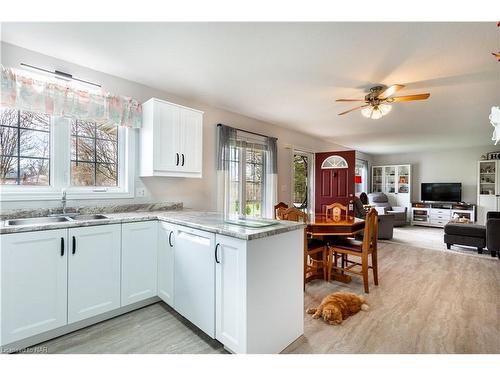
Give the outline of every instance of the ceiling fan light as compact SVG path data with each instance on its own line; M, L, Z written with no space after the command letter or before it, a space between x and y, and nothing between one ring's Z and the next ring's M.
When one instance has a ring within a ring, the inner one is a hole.
M372 113L373 109L370 105L369 107L366 107L361 110L362 115L367 118L371 118Z
M371 119L379 119L383 117L383 113L382 112L378 107L374 107L372 112Z
M390 112L392 108L391 105L385 104L380 104L378 107L382 114L383 115L385 116L386 115Z

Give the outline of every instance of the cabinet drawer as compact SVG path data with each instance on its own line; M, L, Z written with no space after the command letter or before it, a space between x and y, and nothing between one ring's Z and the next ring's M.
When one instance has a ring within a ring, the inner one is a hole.
M447 224L449 221L450 220L445 220L435 219L437 220L431 219L431 224L436 225L443 225L443 226Z
M450 219L450 215L449 214L443 215L445 214L432 214L431 216L431 220L448 220Z
M434 214L444 214L449 216L450 214L450 210L442 209L431 209L431 215Z

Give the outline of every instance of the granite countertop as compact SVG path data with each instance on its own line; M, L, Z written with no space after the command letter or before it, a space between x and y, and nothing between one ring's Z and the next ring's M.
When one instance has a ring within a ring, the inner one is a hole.
M250 228L224 222L222 214L214 212L207 212L184 209L181 210L163 211L145 211L114 213L103 213L109 218L105 219L84 220L50 223L10 226L6 226L3 220L0 225L0 234L18 233L45 230L58 229L102 225L157 220L186 226L192 228L229 236L245 240L251 240L274 235L303 228L305 224L296 222L263 219L263 221L269 221L274 223L274 225L260 228Z

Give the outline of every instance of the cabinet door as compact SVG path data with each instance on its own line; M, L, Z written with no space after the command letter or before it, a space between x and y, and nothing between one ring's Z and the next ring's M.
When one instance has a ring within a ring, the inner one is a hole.
M245 352L246 322L246 253L246 241L240 240L226 236L216 235L216 252L216 338L219 342L223 343L226 348L236 353Z
M164 302L173 307L174 305L174 258L175 232L176 228L175 225L163 222L159 222L158 235L158 295Z
M174 306L177 311L211 337L215 338L215 259L214 255L215 247L215 234L184 227L177 226L175 237L174 258Z
M121 228L120 224L86 227L69 229L69 239L70 243L68 275L68 322L71 323L85 319L120 307L120 278Z
M149 298L157 295L157 257L158 253L157 244L157 232L158 224L155 220L146 222L126 223L122 225L122 256L121 297L121 306L123 306Z
M180 130L179 128L181 147L181 170L190 173L202 173L202 122L203 114L197 111L186 109L181 109L180 112Z
M1 275L0 290L1 300L0 312L1 318L1 344L4 345L34 335L63 326L67 323L67 230L62 229L25 233L0 235L1 246L0 255Z
M154 171L178 171L180 164L181 152L179 128L180 126L180 110L178 106L160 102L155 102L155 106L154 111L155 115L154 126L154 153L153 157Z

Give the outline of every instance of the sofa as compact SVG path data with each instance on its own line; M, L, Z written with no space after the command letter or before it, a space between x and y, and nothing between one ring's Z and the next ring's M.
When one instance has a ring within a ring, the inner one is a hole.
M388 198L386 194L382 193L368 193L369 204L375 208L378 211L379 215L385 215L387 214L394 215L394 226L403 226L407 224L407 207L391 206Z
M498 256L500 259L500 212L487 212L487 218L486 225L469 224L461 223L449 223L445 225L444 232L444 240L449 250L452 245L459 245L475 247L477 248L478 253L482 253L485 246L490 252L492 257Z
M388 240L393 238L393 231L395 218L394 215L386 213L380 214L379 212L378 239L383 239ZM367 213L361 200L359 197L355 196L353 199L354 211L354 215L358 218L365 219Z

